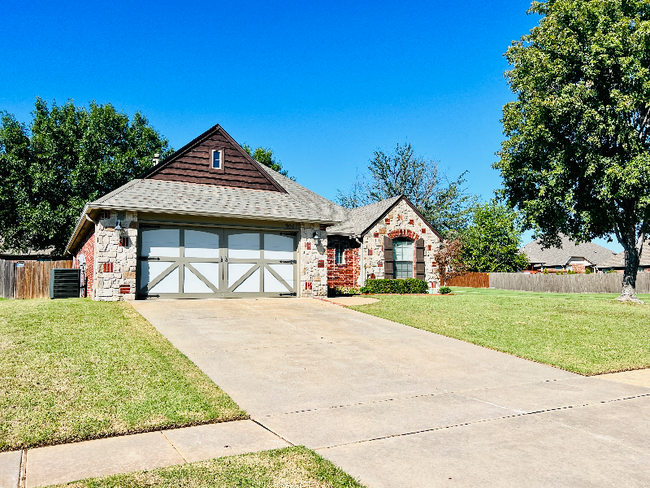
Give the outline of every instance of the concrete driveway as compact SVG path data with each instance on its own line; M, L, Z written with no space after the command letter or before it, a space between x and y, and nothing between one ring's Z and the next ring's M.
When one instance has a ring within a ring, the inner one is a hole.
M254 300L148 301L134 303L134 307L259 423L291 443L310 447L370 487L484 486L541 487L650 486L650 389L574 374L311 299L262 299Z

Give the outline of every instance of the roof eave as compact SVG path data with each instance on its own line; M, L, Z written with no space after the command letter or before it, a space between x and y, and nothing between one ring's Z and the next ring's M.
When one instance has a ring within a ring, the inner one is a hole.
M226 213L204 212L188 210L164 209L160 209L109 204L93 205L88 204L88 209L125 211L143 213L182 215L216 218L230 218L271 221L294 222L328 225L333 225L341 222L338 220L312 218L302 218L298 219L290 217L250 215L241 213L236 215Z

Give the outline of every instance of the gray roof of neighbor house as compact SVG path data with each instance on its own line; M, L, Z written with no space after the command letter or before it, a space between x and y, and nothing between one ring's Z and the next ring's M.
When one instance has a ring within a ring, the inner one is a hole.
M598 264L598 268L602 269L613 268L625 268L625 252L621 252L617 254ZM650 266L650 239L645 241L643 247L642 252L640 258L639 266L643 266L645 267Z
M347 210L345 209L347 213L345 220L329 228L327 233L337 235L346 235L359 236L365 232L371 225L400 200L401 195L365 206Z
M528 257L531 264L542 264L547 267L556 266L565 266L573 256L583 258L595 265L599 264L615 255L613 251L591 242L577 244L566 236L561 237L561 247L544 249L539 240L535 240L524 246L521 249Z

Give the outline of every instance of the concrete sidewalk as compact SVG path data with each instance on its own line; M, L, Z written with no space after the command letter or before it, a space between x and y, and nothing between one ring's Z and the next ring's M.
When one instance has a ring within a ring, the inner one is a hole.
M206 460L226 456L286 447L291 445L255 422L247 420L191 427L109 438L4 453L0 453L0 488L14 488L21 486L28 488L68 482L88 478L157 468ZM23 485L18 485L21 474L24 478Z

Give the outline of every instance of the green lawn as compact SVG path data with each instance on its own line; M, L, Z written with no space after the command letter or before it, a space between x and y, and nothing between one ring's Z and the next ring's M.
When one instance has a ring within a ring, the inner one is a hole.
M0 451L166 428L247 418L246 414L202 372L164 338L127 303L96 302L86 299L63 300L7 300L0 302Z
M650 306L618 302L615 295L534 293L498 290L483 290L467 288L453 288L454 296L373 296L381 301L369 305L350 307L359 311L540 362L585 375L650 367ZM650 301L648 295L638 295L645 302Z
M281 487L328 488L364 488L360 484L341 470L315 453L303 447L293 447L284 449L223 458L204 462L174 466L145 472L140 472L92 479L55 486L59 487L90 488L113 488L176 487L182 486L186 488L203 487L223 488L244 487L248 488Z

